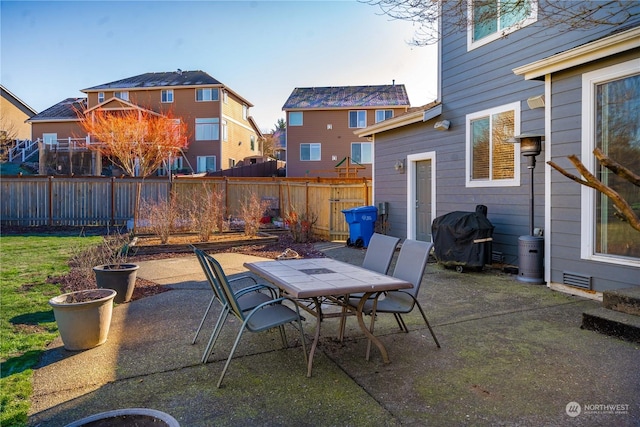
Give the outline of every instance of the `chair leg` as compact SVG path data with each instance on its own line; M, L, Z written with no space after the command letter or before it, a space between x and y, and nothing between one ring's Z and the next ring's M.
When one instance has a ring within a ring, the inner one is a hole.
M220 388L227 370L230 364L231 360L240 340L245 328L245 324L243 324L238 334L230 353L224 367L218 382L217 384L217 388Z
M370 328L369 330L373 335L376 316L376 314L378 298L380 294L377 294L373 304L372 312L370 314L371 317ZM366 352L366 360L369 361L370 359L370 351L372 342L371 339L368 339L367 347Z
M343 342L345 329L346 329L346 324L347 308L346 303L347 305L349 300L349 296L348 294L344 296L344 304L342 305L340 322L339 329L339 334L338 338L340 342Z
M215 294L211 299L199 325L197 329L194 337L191 344L195 344L197 340L199 334L202 328L210 310L215 299L216 299Z
M215 326L208 343L203 354L202 363L206 363L213 351L213 348L222 329L227 317L228 317L229 311L228 307L224 306L222 311Z
M394 313L394 316L399 327L401 331L406 332L408 332L408 329L404 321L399 313Z
M288 344L286 336L286 332L284 328L284 325L280 325L278 328L279 330L283 346L283 348L287 348L288 346Z
M441 347L431 326L428 321L426 316L420 304L419 304L416 299L416 305L417 305L426 324L436 344L437 348L441 348Z

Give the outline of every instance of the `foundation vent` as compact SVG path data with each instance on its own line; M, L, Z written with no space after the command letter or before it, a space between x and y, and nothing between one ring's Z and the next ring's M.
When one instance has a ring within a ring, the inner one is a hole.
M570 272L563 272L563 284L566 285L584 289L592 290L592 277Z
M502 252L494 251L492 251L492 262L495 263L503 263L504 261L504 257Z

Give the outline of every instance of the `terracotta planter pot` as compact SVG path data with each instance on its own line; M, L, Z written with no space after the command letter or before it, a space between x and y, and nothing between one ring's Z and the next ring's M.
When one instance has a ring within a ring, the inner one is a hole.
M142 426L173 427L179 427L179 424L175 418L163 412L156 410L144 408L129 408L109 411L93 415L71 423L64 427L95 427L106 426L112 427L123 426Z
M111 289L115 290L117 294L114 301L118 303L130 302L135 285L137 273L139 266L134 264L107 264L94 267L93 270L95 275L98 288Z
M72 292L49 299L49 303L53 308L54 314L64 346L68 350L75 351L89 349L103 344L107 339L111 321L113 305L113 301L116 295L116 291L109 289L95 289Z

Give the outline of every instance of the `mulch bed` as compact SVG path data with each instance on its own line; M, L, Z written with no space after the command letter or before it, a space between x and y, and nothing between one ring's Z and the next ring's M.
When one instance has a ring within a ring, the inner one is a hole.
M312 242L304 243L294 242L290 234L280 234L278 241L263 244L235 246L230 248L222 249L217 252L229 252L240 253L274 259L283 254L287 249L294 250L302 258L313 258L324 257L323 253L315 249ZM59 285L63 293L97 288L93 274L88 275L73 268L68 274L49 278L47 282ZM62 230L39 227L35 233L33 228L24 227L17 230L3 228L2 234L39 234L53 235L67 233L74 235L100 235L94 228L87 231L78 228L66 227ZM170 286L162 285L137 277L131 301L136 300L172 290ZM182 253L160 252L162 253L129 256L126 262L133 263L148 260L164 259L188 256L192 256L192 252ZM217 253L215 251L209 251L209 253Z

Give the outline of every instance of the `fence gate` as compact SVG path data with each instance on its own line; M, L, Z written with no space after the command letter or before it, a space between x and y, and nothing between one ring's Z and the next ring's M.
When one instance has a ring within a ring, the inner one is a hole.
M346 185L341 187L333 186L331 189L331 195L329 201L330 240L347 240L349 237L349 227L341 210L367 205L368 201L368 187L361 185Z

